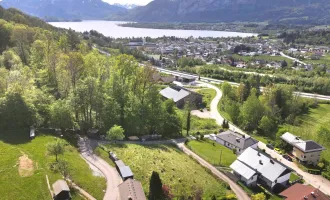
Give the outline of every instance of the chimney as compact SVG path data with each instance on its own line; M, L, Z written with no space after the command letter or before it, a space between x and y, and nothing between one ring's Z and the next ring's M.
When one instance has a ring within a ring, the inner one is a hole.
M263 165L263 164L262 160L259 160L259 164L262 165Z
M313 192L315 191L311 192L311 194L315 199L316 197L315 192Z
M270 158L270 163L275 164L275 162L271 159Z
M261 156L260 152L259 151L257 155L260 156Z

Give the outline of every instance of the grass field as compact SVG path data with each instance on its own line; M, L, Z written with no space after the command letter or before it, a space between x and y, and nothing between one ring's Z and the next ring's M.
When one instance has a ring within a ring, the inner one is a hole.
M237 157L233 152L233 151L217 143L207 139L203 140L205 141L196 141L194 140L189 142L187 145L190 149L207 161L212 164L217 166L221 166L228 167L235 161ZM221 163L220 160L220 153L221 155Z
M246 62L249 62L254 60L258 60L273 61L281 61L285 60L288 64L290 67L293 63L294 62L290 59L280 56L261 55L257 56L252 56L254 57L248 56L244 56L236 55L237 54L233 55L233 58L236 59L242 60Z
M209 111L211 102L215 97L216 95L216 91L213 89L201 89L197 91L199 93L203 95L203 100L206 104L206 107Z
M182 197L188 197L195 194L196 189L203 189L203 199L211 199L212 194L218 197L225 196L228 192L224 183L219 181L210 174L201 166L174 146L160 145L143 146L132 144L127 144L125 145L108 145L107 148L116 153L119 158L123 160L126 165L130 166L134 174L134 178L142 182L143 188L147 195L149 192L149 180L153 170L159 173L163 183L171 188L171 193L177 198ZM106 154L101 154L102 157L107 156ZM107 162L111 162L108 158Z
M55 140L53 136L37 136L33 141L22 139L16 137L8 138L0 135L0 154L1 158L0 173L0 191L2 200L28 200L32 199L45 200L51 199L46 182L46 175L48 175L51 185L58 179L62 178L60 174L54 173L49 170L49 164L55 160L55 157L47 155L46 147L47 143ZM59 157L69 163L69 168L71 179L80 186L96 198L101 200L103 197L103 190L106 186L105 178L94 177L86 162L80 157L78 151L74 147L67 143L65 154ZM22 155L28 156L28 158L33 162L28 168L30 171L29 176L23 177L19 173L20 166L18 165L19 159ZM78 200L83 199L77 195L74 191L72 195L74 200Z
M327 149L322 153L322 157L330 161L330 141L320 141L317 136L316 134L319 127L322 126L327 128L330 129L330 105L328 104L320 104L318 108L314 109L310 109L309 113L299 117L300 124L298 126L286 125L281 128L281 129L289 132L293 134L301 137L306 140L308 139L313 140L320 143L321 144Z

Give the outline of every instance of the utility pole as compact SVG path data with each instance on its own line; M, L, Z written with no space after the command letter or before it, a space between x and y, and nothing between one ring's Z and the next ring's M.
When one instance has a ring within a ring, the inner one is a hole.
M220 160L219 165L221 165L222 154L222 150L220 150Z

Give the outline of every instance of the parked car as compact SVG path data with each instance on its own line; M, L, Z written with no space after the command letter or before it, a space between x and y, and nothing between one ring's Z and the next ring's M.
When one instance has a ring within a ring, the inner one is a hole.
M272 150L274 150L274 146L270 144L265 145L268 146L266 147Z
M274 148L274 151L281 155L284 153L278 148Z
M284 156L283 154L283 158L291 162L294 160L288 155L286 153Z

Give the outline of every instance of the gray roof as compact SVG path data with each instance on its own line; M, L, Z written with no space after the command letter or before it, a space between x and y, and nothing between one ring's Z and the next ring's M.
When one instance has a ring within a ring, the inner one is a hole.
M122 178L126 178L131 177L133 176L133 172L131 170L129 166L122 166L124 167L119 167L120 175L121 173Z
M118 168L126 166L122 160L119 160L115 161L115 163Z
M52 185L55 196L56 196L63 191L67 191L69 192L70 190L66 182L67 181L62 180L58 180Z
M241 164L237 164L229 166L234 170L234 171L240 174L248 177L252 172L247 172L247 167L255 171L255 173L258 173L270 181L274 182L277 179L287 173L291 172L292 170L286 166L269 157L263 153L260 152L252 148L247 148L237 159L236 161L241 162Z
M235 162L231 164L230 168L234 170L236 172L237 172L246 179L248 180L249 179L254 175L256 174L256 171L248 166L244 164L238 160L235 161Z
M258 141L251 137L247 135L243 135L232 131L231 130L227 130L229 131L226 131L217 135L216 137L229 143L241 149L245 149L257 143L258 143Z
M164 97L168 99L172 99L175 102L177 102L186 97L191 93L183 89L179 90L176 90L170 87L168 87L160 91L160 94Z
M325 148L319 144L311 140L309 140L305 141L298 137L288 132L287 132L281 136L281 140L282 139L293 146L306 153L308 152L321 151L325 150Z
M120 196L119 200L127 200L130 198L133 200L146 200L146 197L143 190L142 185L140 182L132 179L128 179L118 186L119 192L119 196Z

